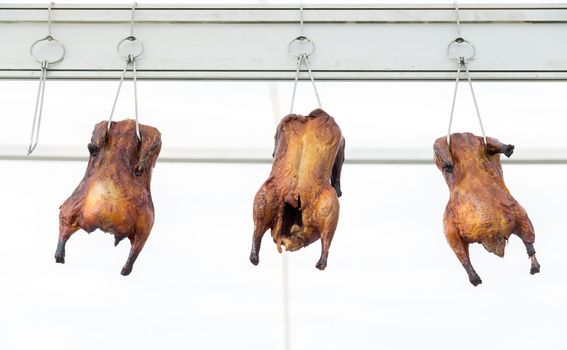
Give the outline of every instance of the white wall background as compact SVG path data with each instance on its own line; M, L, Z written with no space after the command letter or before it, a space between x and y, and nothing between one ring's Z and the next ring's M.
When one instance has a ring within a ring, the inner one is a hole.
M252 233L251 207L253 195L270 170L268 165L225 165L157 164L153 186L157 217L151 237L129 277L118 275L129 251L127 241L114 248L112 237L97 231L89 235L79 230L68 243L66 265L55 264L53 257L57 239L58 207L83 175L84 163L1 162L3 242L0 247L1 285L0 349L282 349L281 259L267 233L263 242L260 265L255 268L247 261ZM447 349L509 348L520 349L564 349L567 345L565 326L567 319L566 237L562 219L567 204L564 166L506 166L507 185L529 212L537 231L536 249L542 266L542 274L529 276L529 260L519 238L512 236L503 261L477 245L471 246L472 262L485 283L475 289L443 238L441 220L448 192L436 168L425 166L346 166L344 170L344 192L340 222L331 251L328 269L322 273L314 268L320 252L319 242L290 255L291 349L407 349L424 348Z

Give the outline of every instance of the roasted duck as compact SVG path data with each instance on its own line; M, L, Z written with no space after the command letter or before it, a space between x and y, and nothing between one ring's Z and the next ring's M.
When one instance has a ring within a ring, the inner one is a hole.
M152 172L161 148L161 137L158 129L139 124L141 143L137 138L135 121L130 119L112 123L108 131L108 121L100 122L95 126L91 141L88 145L90 155L86 172L83 179L73 193L61 206L59 218L60 223L58 243L55 258L57 263L65 263L65 245L70 236L81 228L89 233L97 229L113 234L115 238L115 247L123 238L129 238L131 245L130 254L121 272L125 276L129 274L151 231L154 220L154 209L150 189Z
M540 266L536 258L534 246L535 235L533 226L525 210L512 196L505 185L500 160L500 152L510 158L515 146L504 144L493 138L487 138L486 145L483 138L469 133L455 133L450 135L450 147L445 136L437 139L434 145L435 163L442 172L450 191L450 198L444 214L444 231L449 244L468 274L470 282L475 286L483 282L470 263L468 247L470 243L479 242L490 252L503 257L508 238L513 233L520 237L524 243L531 261L531 274L539 273Z
M284 245L286 251L295 251L312 243L321 238L322 252L316 267L321 270L325 269L330 245L337 225L339 214L340 178L344 155L344 139L339 128L334 119L321 109L316 109L307 116L291 114L282 119L277 128L275 139L274 157L271 174L256 194L253 207L254 230L250 261L256 266L259 261L259 251L263 235L269 229L280 254Z

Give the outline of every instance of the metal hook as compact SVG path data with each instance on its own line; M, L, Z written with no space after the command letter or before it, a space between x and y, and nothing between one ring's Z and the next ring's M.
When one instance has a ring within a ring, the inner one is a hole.
M476 49L474 45L470 42L466 40L461 37L457 37L457 38L450 42L447 48L447 54L450 59L462 65L464 60L473 60L476 54Z
M301 2L300 5L300 36L304 36L304 17L303 6L303 2Z
M461 36L460 19L459 13L458 2L456 1L454 2L454 6L456 13L456 18L457 32L457 36L459 37Z
M304 54L308 56L312 55L315 51L315 46L314 42L304 35L304 19L303 2L301 2L299 10L300 10L300 34L295 38L288 44L288 50L289 54L295 57L300 57Z
M145 48L143 42L134 36L134 27L135 11L137 4L134 0L132 7L130 19L130 35L119 42L117 46L117 50L119 55L128 61L129 61L131 56L135 59L143 55Z
M134 19L135 9L137 5L136 1L134 1L132 7L131 13L130 32L130 36L134 37Z
M296 92L299 75L299 74L301 63L303 56L299 56L298 58L297 56L297 64L295 77L294 82L293 90L292 95L290 108L290 112L288 113L292 114L295 101Z
M48 37L51 37L51 22L52 24L51 15L52 5L54 4L53 2L49 2L48 9Z
M468 67L468 60L472 60L476 53L476 49L472 43L462 38L461 34L459 10L457 2L453 3L455 7L457 30L457 38L450 42L447 48L447 51L449 58L457 62L457 71L450 117L447 138L448 145L450 146L450 137L452 124L459 81L460 81L461 67L465 68L466 75L471 92L475 109L480 126L485 145L487 145L487 140L477 101L474 91ZM462 53L463 48L469 50L468 54ZM456 54L459 50L461 51L460 53Z
M303 14L303 5L301 2L300 9L300 35L292 40L288 45L288 53L297 58L297 63L293 89L290 108L290 115L293 111L298 80L302 62L305 62L316 97L320 109L321 107L321 102L309 62L309 58L315 51L315 46L314 42L304 35L303 28L304 19Z
M447 53L450 59L462 65L464 60L472 60L476 53L476 49L474 45L470 42L462 37L461 32L459 7L457 1L454 4L456 16L457 38L450 42L447 48Z
M48 62L43 60L41 68L40 78L36 100L34 115L30 137L30 143L28 148L27 155L28 156L34 151L38 143L40 130L43 107L44 96L46 77Z
M315 51L315 45L313 41L306 36L300 35L292 40L288 45L288 53L295 57L300 57L304 55L311 56Z
M52 36L51 31L52 15L51 17L53 2L48 2L48 16L47 20L48 28L48 32L47 36L34 42L30 48L30 54L35 61L41 63L40 77L32 127L30 135L30 142L27 153L28 156L34 151L38 143L42 116L45 91L45 86L47 75L47 71L49 64L54 64L62 61L65 55L65 49L63 45ZM42 50L49 50L41 53Z
M111 132L110 131L112 120L114 114L118 99L121 89L129 64L132 63L133 67L133 74L134 94L135 120L136 124L135 126L136 130L136 134L138 141L142 140L139 126L138 109L137 84L137 79L136 60L134 56L130 55L126 63L121 77L119 83L107 125L107 132Z
M135 108L135 123L136 133L138 141L142 140L139 126L138 113L138 105L137 84L137 76L136 65L136 61L134 57L132 57L133 73L134 96Z
M455 106L457 93L458 89L460 75L461 69L461 65L460 63L457 67L457 71L454 90L452 103L450 117L448 129L447 134L447 143L450 147L450 137Z
M119 42L117 46L117 51L119 55L126 59L126 63L121 76L111 111L107 127L107 132L110 131L112 119L114 114L118 98L129 64L132 63L133 80L134 88L135 125L137 138L140 143L142 139L140 131L138 113L137 81L137 74L136 59L140 57L144 52L144 47L143 42L134 36L134 15L136 6L136 2L134 1L131 12L130 35Z
M133 36L128 36L120 41L117 46L117 53L127 61L131 60L131 58L136 59L142 56L145 50L145 47L142 41Z
M322 108L320 98L318 92L313 75L311 69L308 56L304 54L305 55L303 55L306 66L308 70L308 71L316 97L318 104L319 108Z
M475 108L475 109L480 126L485 145L486 147L487 145L487 139L484 128L479 109L475 93L473 87L471 78L466 59L463 59L463 65L465 68L466 73L468 82L473 100Z
M111 127L111 124L115 109L118 99L121 88L125 77L129 62L128 60L123 70L122 76L121 76L118 87L113 104L107 126L107 132L109 132Z

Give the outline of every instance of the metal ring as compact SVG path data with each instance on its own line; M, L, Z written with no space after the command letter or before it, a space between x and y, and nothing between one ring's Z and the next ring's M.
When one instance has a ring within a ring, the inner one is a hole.
M314 42L305 36L299 36L290 42L288 46L288 50L289 54L295 57L308 56L312 55L315 51L315 46Z
M62 61L65 55L65 49L63 45L57 40L50 35L38 40L33 43L30 48L30 54L34 60L40 63L46 62L49 64L54 64ZM41 52L34 52L42 47L37 45L47 42L47 45L43 47L51 50L51 55L49 51L43 58L40 58Z
M476 53L476 49L472 43L466 40L461 37L459 37L452 41L451 41L447 48L447 53L449 58L456 62L460 63L462 58L467 61L471 60L475 57ZM463 54L463 51L467 51L468 49L468 53ZM456 53L461 52L461 55Z
M136 59L143 55L145 49L142 41L138 39L134 36L128 36L120 41L117 46L117 51L119 55L128 61L132 59Z

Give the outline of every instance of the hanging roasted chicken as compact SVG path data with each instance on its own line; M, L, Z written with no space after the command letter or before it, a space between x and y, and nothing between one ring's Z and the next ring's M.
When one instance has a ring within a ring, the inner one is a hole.
M330 245L337 225L339 214L340 178L344 155L345 142L340 129L333 118L321 109L316 109L307 116L291 114L282 119L277 128L275 139L274 157L271 174L256 194L253 207L254 230L250 261L256 266L259 261L259 251L263 235L269 229L280 254L284 245L286 251L295 251L312 243L321 238L322 252L316 267L321 270L325 269Z
M450 135L450 147L445 136L437 139L434 145L435 163L442 172L450 191L450 198L444 214L444 231L449 244L468 274L470 282L476 286L482 282L470 262L468 247L470 243L480 243L490 252L503 257L508 238L513 233L520 237L524 243L531 261L531 274L539 273L540 266L536 258L534 246L535 234L532 224L525 210L512 196L504 184L502 168L500 162L500 152L510 158L515 146L504 144L493 138L486 138L486 146L483 138L469 133L455 133Z
M107 121L100 122L95 126L91 141L88 145L90 155L86 172L83 179L73 193L61 206L59 218L60 223L58 243L55 258L57 263L65 263L65 245L70 236L79 229L91 232L97 229L113 234L115 238L115 246L126 237L131 241L131 252L121 272L125 276L129 274L151 231L154 220L154 209L150 189L151 174L161 148L161 136L157 128L139 124L141 141L137 140L136 121L127 119L119 122L112 122L109 131Z

